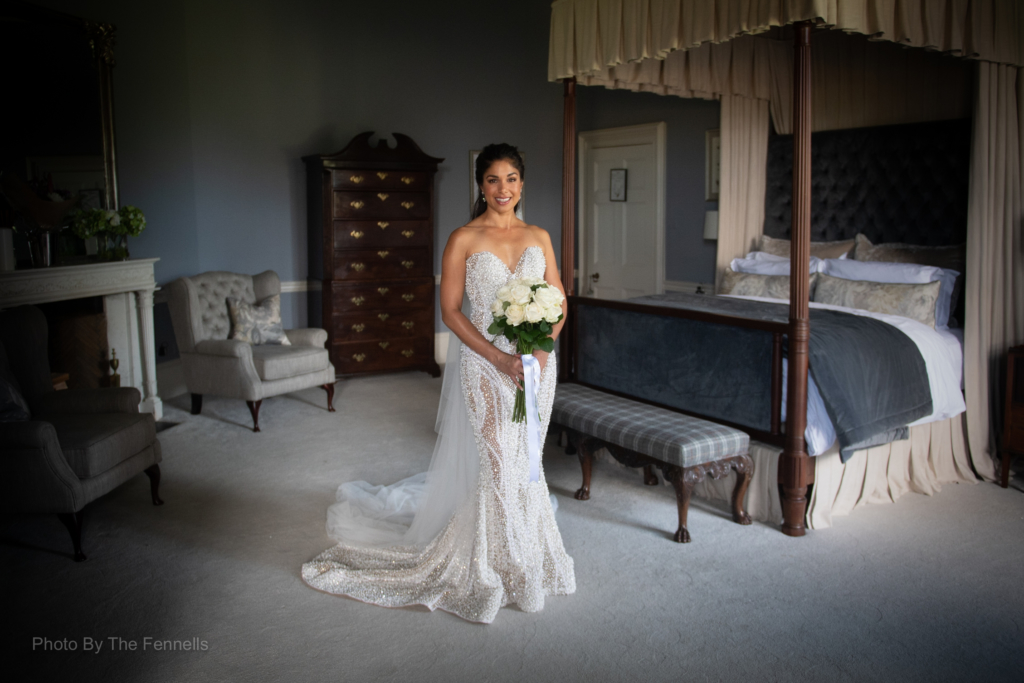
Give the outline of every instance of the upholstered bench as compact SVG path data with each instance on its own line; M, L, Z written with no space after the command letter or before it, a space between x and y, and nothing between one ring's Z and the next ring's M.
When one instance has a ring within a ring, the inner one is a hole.
M579 500L589 500L593 453L603 446L620 462L628 466L644 468L646 485L657 484L657 479L651 468L657 466L674 487L677 498L679 526L674 536L676 542L685 543L691 540L686 524L692 488L708 475L717 480L734 468L738 476L732 498L733 520L741 525L751 524L751 519L744 509L744 498L753 470L753 463L748 454L749 436L739 430L572 383L561 383L556 389L551 424L566 430L571 446L577 449L582 468L583 484L574 497Z

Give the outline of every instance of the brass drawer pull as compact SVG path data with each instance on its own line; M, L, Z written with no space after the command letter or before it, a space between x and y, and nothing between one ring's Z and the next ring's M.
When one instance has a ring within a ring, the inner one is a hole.
M408 239L414 236L415 232L411 230L406 230L401 233L401 234Z
M401 351L401 354L407 358L409 358L414 355L414 351L411 349L406 349Z
M409 302L413 300L415 295L411 294L406 293L408 294L403 294L402 297L404 301Z
M387 257L390 252L387 250L382 250L377 252L378 256L383 259Z
M412 184L415 180L415 178L410 176L402 176L401 181L407 185Z
M386 201L389 196L387 193L378 193L377 195L380 200L382 201Z
M380 295L384 296L385 295L389 292L389 288L387 287L381 287L376 291L378 291Z
M404 201L406 202L402 202L401 206L406 209L408 210L414 207L415 203L411 201Z
M379 221L377 224L380 229L385 229L389 226L389 222L385 221Z
M356 262L351 265L351 267L354 271L358 272L362 272L365 268L365 264L360 262Z
M361 353L357 353L352 355L352 357L357 363L361 363L365 359L366 355Z
M403 320L402 325L405 329L410 330L413 328L415 323L412 321L404 321Z
M390 317L388 313L380 313L379 315L378 313L378 318L383 322L387 320Z
M363 182L364 178L362 175L353 175L349 177L350 182L351 182L355 184L359 184Z
M354 332L359 333L360 333L365 329L365 325L361 323L356 323L358 324L353 324L351 328Z
M379 345L382 349L386 350L389 347L390 343L386 341L382 342L380 342Z
M358 210L362 208L365 204L361 201L359 200L355 200L350 202L350 206L354 209Z
M357 230L353 230L350 234L354 239L361 239L364 235L365 234L361 231Z
M384 172L377 172L376 176L377 175L379 179L384 180L388 177L388 173Z
M403 259L402 264L406 269L411 269L415 264L415 262L410 260L404 260Z
M365 302L365 298L361 296L356 296L358 297L354 297L350 300L357 306L360 306Z

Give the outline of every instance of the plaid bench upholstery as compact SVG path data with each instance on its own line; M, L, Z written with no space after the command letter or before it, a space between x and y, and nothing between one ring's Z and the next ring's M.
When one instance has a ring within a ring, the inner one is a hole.
M557 386L551 421L560 425L670 464L685 468L748 453L750 436L736 429L602 392L578 384L562 383Z

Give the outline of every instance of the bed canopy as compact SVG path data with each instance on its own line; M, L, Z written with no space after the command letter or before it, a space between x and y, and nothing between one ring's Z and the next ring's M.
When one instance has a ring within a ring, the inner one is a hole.
M1024 86L1019 75L1024 62L1024 6L1015 0L556 0L552 5L548 77L565 83L562 240L562 278L568 293L574 293L575 239L575 90L577 83L669 95L715 99L721 102L721 179L717 268L720 277L728 262L754 248L763 230L769 120L778 133L793 134L793 211L786 445L779 462L784 533L803 536L807 486L813 476L803 439L806 416L811 167L811 131L973 117L965 283L964 365L967 437L975 470L986 480L994 480L993 460L999 415L999 371L1007 349L1024 341L1024 178L1021 145L1024 140Z

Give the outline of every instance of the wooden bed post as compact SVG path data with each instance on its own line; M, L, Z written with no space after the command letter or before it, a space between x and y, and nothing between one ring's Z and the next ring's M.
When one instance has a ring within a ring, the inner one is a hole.
M794 26L793 123L793 183L789 336L788 341L788 375L785 447L779 462L778 475L782 488L783 534L802 537L806 532L805 523L808 485L813 479L813 464L807 453L804 436L806 424L809 324L809 278L811 199L811 22L800 22Z
M575 167L576 145L576 77L564 78L563 151L561 245L561 280L567 296L574 295L575 273ZM572 327L571 321L564 329L564 333L559 336L560 347L559 380L566 380L572 365L570 335Z

